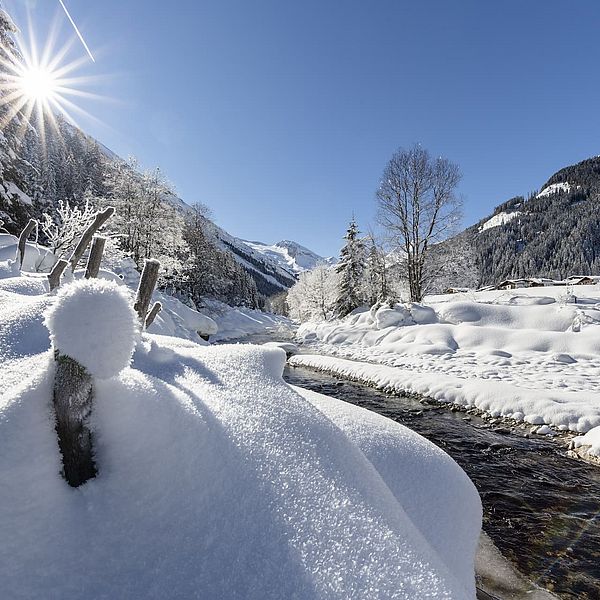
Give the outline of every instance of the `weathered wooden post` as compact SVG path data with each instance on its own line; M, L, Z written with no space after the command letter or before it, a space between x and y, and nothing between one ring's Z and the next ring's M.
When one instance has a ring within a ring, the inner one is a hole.
M51 291L59 287L62 274L68 265L68 261L63 259L59 259L52 269L48 276L49 287Z
M135 347L139 325L137 316L131 305L131 298L126 288L112 281L93 278L79 280L62 287L51 306L44 312L44 322L50 332L55 358L55 372L53 392L53 402L58 443L62 457L64 477L70 486L77 487L95 476L97 472L93 450L93 436L89 423L93 407L95 380L115 377L128 366Z
M155 302L146 319L144 326L146 330L152 323L161 310L162 306L161 302L157 301L158 302Z
M137 312L140 323L144 327L149 306L158 278L160 262L154 259L146 259L138 287L134 306L134 310Z
M113 207L108 207L103 211L97 213L94 220L84 232L78 244L74 250L69 260L71 264L71 270L74 272L79 262L96 231L114 214L115 210Z
M88 422L92 409L93 390L92 377L86 369L75 360L55 350L56 370L54 383L53 400L56 418L56 428L59 446L63 459L64 476L69 485L76 488L95 476L97 472L93 456L92 435L88 426Z
M92 244L86 267L85 276L86 279L98 277L102 258L106 241L106 238L101 236L93 236Z
M29 236L33 230L37 227L38 223L36 219L30 219L29 221L19 236L17 257L19 261L19 268L22 268L25 256L26 247L26 243Z

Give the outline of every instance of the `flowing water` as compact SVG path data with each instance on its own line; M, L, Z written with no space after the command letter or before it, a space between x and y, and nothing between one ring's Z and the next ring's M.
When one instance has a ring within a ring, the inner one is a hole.
M492 425L477 417L406 397L390 396L363 385L342 380L306 369L286 367L284 378L289 383L331 396L374 411L405 425L440 446L458 462L475 484L480 494L484 509L483 528L503 554L510 560L531 580L564 598L585 600L600 599L600 468L569 458L557 443L541 438L527 438L521 429L510 430L502 425Z

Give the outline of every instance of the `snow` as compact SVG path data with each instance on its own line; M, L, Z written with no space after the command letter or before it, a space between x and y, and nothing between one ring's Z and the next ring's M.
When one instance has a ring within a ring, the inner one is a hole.
M311 391L293 388L329 417L366 456L376 469L413 522L453 572L459 574L462 580L469 582L474 569L473 561L480 529L478 522L472 515L481 515L481 503L473 484L459 466L444 452L421 436L400 424L373 412ZM449 512L456 515L456 520L435 517ZM431 494L431 482L429 477L436 481L435 493ZM423 471L428 474L428 478L422 478Z
M61 286L54 302L44 315L53 345L62 354L74 359L86 368L92 375L104 379L112 378L129 365L135 346L139 327L137 315L133 308L133 298L124 286L120 286L113 282L100 279L84 279Z
M477 408L492 416L548 427L537 432L543 434L569 430L583 434L600 426L600 395L597 384L600 372L600 286L574 286L577 303L565 303L565 287L549 287L518 290L432 296L422 305L405 305L361 311L341 321L302 324L296 337L325 356L299 355L291 359L291 364L304 365L373 384L382 389L419 394L442 402ZM590 452L600 454L600 448L593 446Z
M536 197L537 198L547 197L554 194L564 192L569 192L572 188L571 184L564 182L552 184L543 189Z
M131 365L109 379L95 379L92 423L98 476L75 490L60 478L61 465L51 408L53 359L41 314L51 305L55 321L72 314L66 301L78 297L77 314L98 301L87 303L86 282L73 282L56 295L24 295L17 289L30 290L29 277L22 277L0 296L0 368L12 383L3 388L0 403L0 572L3 596L13 598L233 598L256 599L391 598L474 599L473 555L481 522L481 506L473 485L455 463L440 450L400 425L332 399L294 390L281 379L286 354L280 349L245 345L202 346L189 340L145 333L139 341ZM123 316L124 286L96 280ZM66 325L86 338L84 320L81 326Z
M244 243L290 272L296 274L313 269L319 264L325 264L330 265L336 262L334 258L330 257L325 258L318 255L307 248L293 241L285 240L272 245L265 244L261 242L253 242L244 240Z
M495 215L485 222L479 229L480 233L488 229L504 225L508 223L522 214L518 211L514 211L512 212L502 212Z
M203 307L198 310L209 316L216 324L218 332L211 336L211 341L218 342L240 340L252 335L261 334L273 334L276 338L279 332L285 337L289 337L296 326L289 319L283 316L244 307L232 307L215 300L205 299Z
M5 187L7 195L12 196L16 196L21 203L29 205L32 205L33 203L30 197L26 194L13 182L9 181L6 181L2 183Z

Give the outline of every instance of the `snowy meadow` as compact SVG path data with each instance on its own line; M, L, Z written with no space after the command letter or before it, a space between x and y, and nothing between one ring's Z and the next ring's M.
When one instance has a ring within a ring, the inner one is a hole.
M600 372L600 285L551 287L429 296L420 304L403 304L376 306L371 309L358 309L341 321L303 323L297 337L322 355L304 355L293 357L292 364L308 366L369 383L392 392L409 392L468 409L476 408L493 418L504 418L530 426L532 433L552 436L564 432L582 433L572 441L574 448L588 457L600 457L600 395L596 386Z

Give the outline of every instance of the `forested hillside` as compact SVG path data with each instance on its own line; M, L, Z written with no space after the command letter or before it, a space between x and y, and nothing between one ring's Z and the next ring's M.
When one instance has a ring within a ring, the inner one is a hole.
M295 274L218 227L211 221L209 209L203 205L189 206L180 200L159 168L143 172L134 159L123 160L60 116L38 118L37 114L11 101L9 90L0 85L0 229L17 234L32 217L40 221L38 240L50 246L57 255L66 254L74 229L85 223L95 209L111 205L118 210L110 225L113 250L131 256L140 267L147 257L159 258L162 265L160 284L171 292L197 305L207 296L231 304L262 308L270 297L280 293L295 283ZM6 13L0 11L0 81L10 81L12 63L21 58L13 41L14 26Z
M600 157L594 157L564 168L551 176L538 193L533 193L526 197L515 197L498 206L490 217L479 222L444 244L444 251L457 257L451 278L444 276L444 284L471 286L494 284L503 279L530 276L562 279L570 275L600 274Z

